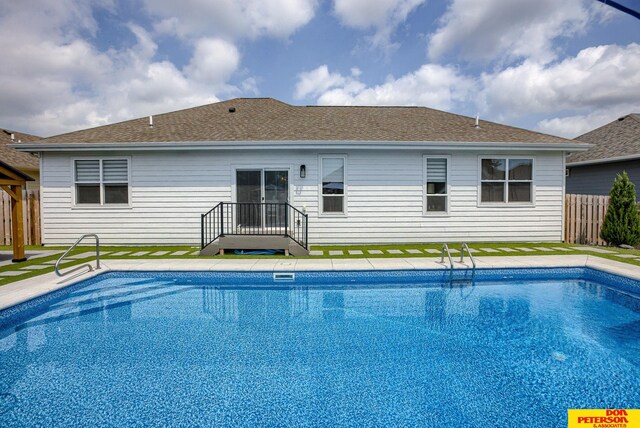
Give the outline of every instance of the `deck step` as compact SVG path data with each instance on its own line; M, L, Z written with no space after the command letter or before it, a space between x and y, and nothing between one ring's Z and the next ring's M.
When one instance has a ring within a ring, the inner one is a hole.
M251 236L243 235L241 236L225 236L221 237L200 251L200 256L212 256L221 253L225 250L284 250L286 255L301 256L305 256L309 255L309 251L297 243L292 239L288 237L278 236Z

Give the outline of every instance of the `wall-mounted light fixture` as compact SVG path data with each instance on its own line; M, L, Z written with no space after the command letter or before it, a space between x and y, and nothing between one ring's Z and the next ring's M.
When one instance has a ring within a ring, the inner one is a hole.
M306 176L306 165L302 164L301 166L300 164L300 178L305 178Z

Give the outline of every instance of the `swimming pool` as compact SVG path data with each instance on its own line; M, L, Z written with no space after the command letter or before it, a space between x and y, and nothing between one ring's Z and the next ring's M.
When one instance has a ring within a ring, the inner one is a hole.
M553 269L478 270L475 285L447 285L447 271L298 272L293 279L274 280L273 273L147 272L108 272L0 313L0 426L399 426L566 426L567 408L636 408L640 402L640 283L588 268Z

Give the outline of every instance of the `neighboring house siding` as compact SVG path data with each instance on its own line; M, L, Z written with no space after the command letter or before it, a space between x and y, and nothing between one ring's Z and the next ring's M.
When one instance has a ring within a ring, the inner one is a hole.
M261 167L265 168L284 167L290 170L290 202L309 213L309 240L311 244L319 244L481 241L558 241L562 240L563 174L561 153L525 153L535 159L535 206L478 206L479 152L405 151L274 151L236 152L204 151L118 153L130 158L131 208L72 208L73 177L72 158L90 155L44 154L42 165L42 231L44 244L69 244L84 233L98 233L105 244L192 244L196 247L200 242L200 216L221 201L235 200L232 188L236 168ZM319 155L346 155L346 198L347 214L343 216L319 216ZM450 214L442 216L423 216L423 155L450 155ZM306 179L299 178L299 166L306 164ZM506 152L495 151L481 155L500 155ZM114 157L113 152L94 155Z
M568 167L569 171L569 175L566 179L566 193L573 194L608 195L611 189L616 176L623 171L627 171L630 179L636 186L636 199L640 198L640 160L632 160L634 161L615 162L591 165Z
M34 181L27 181L26 186L27 190L39 190L40 186L40 175L39 170L26 170L25 168L24 172L28 175L34 179Z

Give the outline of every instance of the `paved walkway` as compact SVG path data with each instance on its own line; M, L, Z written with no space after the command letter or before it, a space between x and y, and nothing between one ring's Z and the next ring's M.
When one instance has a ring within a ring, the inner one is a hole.
M235 260L206 258L202 262L209 266L217 265L221 260L226 260L221 266L237 266L240 270L247 266L256 269L273 269L273 263L282 268L289 266L296 269L333 269L349 266L354 269L399 268L431 268L439 258L442 251L439 247L415 244L410 245L369 248L365 245L340 248L318 248L311 251L311 257L291 259L275 258L271 260L239 258ZM600 254L637 264L640 260L640 254L614 248L608 248L551 244L526 245L515 243L511 245L502 243L500 247L483 244L472 245L469 250L477 258L491 256L511 256L520 257L532 254L551 254L574 255L589 253L596 255ZM100 256L107 256L107 261L113 261L113 258L131 262L133 266L151 266L159 260L170 269L174 266L184 269L185 260L192 260L199 255L199 250L193 247L176 250L164 250L157 247L152 249L141 247L125 250L103 251ZM51 271L56 259L51 257L47 260L37 263L37 259L62 254L62 250L37 250L28 251L29 263L11 263L11 251L0 251L0 287L4 287L13 282L20 281L21 277L32 276L39 273ZM94 258L94 251L84 251L67 257L69 262ZM457 244L450 244L452 259L457 260L461 254ZM387 261L387 257L398 261ZM170 261L171 257L177 260ZM323 258L328 256L333 259Z
M56 254L61 254L64 252L61 250L30 250L25 252L26 260L31 260L39 258L45 257ZM0 250L0 266L5 266L12 265L13 252L10 250ZM18 266L18 264L15 265Z
M191 270L198 271L293 271L326 270L334 271L345 270L387 270L410 269L441 269L447 267L439 262L437 258L409 257L405 258L352 258L330 259L169 259L107 260L103 262L103 269L83 274L70 279L61 279L51 272L34 278L8 284L0 287L0 309L6 308L107 271L134 271L138 270L177 271ZM510 257L506 256L485 256L475 257L478 268L557 267L572 267L587 266L640 280L640 267L591 255L568 254L564 255ZM457 263L455 268L464 268L470 265Z

